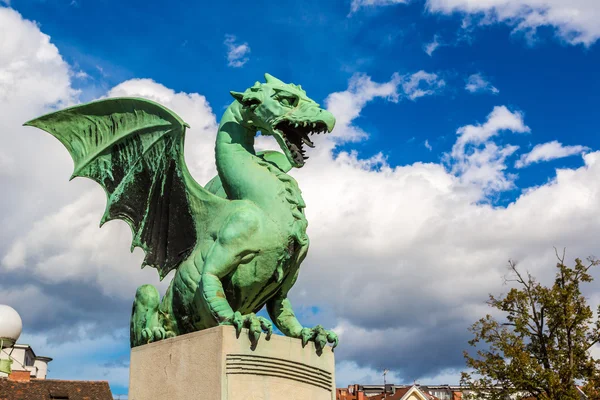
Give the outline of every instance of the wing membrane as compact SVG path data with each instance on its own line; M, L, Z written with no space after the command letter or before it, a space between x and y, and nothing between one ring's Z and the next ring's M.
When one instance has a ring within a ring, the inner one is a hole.
M177 115L161 105L144 99L126 98L113 98L73 107L43 116L25 124L45 130L60 140L69 152L74 162L74 171L72 177L86 177L94 180L103 187L107 195L106 209L101 221L101 225L109 220L120 219L128 223L132 230L133 236L131 248L140 247L146 254L143 264L157 268L161 279L178 266L193 250L197 242L197 219L190 201L192 196L202 195L199 204L209 208L216 202L224 201L206 191L192 179L187 170L183 156L183 147L186 125Z

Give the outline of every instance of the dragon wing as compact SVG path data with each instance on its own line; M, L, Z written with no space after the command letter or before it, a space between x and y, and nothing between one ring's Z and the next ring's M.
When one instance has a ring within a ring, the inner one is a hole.
M68 150L74 162L74 171L72 177L87 177L97 182L104 188L107 195L106 209L99 226L112 219L121 219L129 224L133 235L131 251L136 247L142 248L146 254L142 266L148 265L157 269L161 280L187 258L197 244L200 224L205 223L200 216L211 215L214 208L223 206L227 201L210 193L197 183L190 175L184 161L184 140L186 124L176 114L164 107L149 100L133 98L111 98L69 108L40 117L24 124L47 131L59 140Z

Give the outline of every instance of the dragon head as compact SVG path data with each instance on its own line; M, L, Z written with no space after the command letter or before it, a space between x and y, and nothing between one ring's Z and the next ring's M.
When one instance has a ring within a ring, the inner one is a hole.
M306 159L304 145L315 147L309 136L315 133L332 132L335 124L335 119L332 114L321 108L316 102L309 98L301 87L293 84L287 84L269 74L265 74L266 83L257 82L244 92L229 92L242 106L245 120L264 135L269 135L274 137L292 165L297 168L303 167Z

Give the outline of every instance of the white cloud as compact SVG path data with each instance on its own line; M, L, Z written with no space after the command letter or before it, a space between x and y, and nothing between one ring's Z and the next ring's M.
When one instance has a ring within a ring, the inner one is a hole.
M368 136L363 130L356 126L350 124L352 120L358 118L362 109L369 102L378 97L395 103L404 98L415 100L421 97L438 93L446 83L435 74L421 71L412 74L404 75L394 73L388 82L380 83L373 82L371 78L364 74L355 74L350 80L347 90L330 94L326 101L326 106L336 117L336 129L330 137L336 138L338 144L345 141L356 141L364 139ZM330 147L335 144L329 143Z
M78 70L80 71L74 72L73 76L78 79L82 79L83 80L88 79L90 78L89 74L82 70Z
M600 3L596 0L485 0L480 1L468 0L427 0L425 8L432 13L442 13L446 14L459 13L465 15L464 26L473 24L486 25L498 23L505 23L512 27L514 32L521 32L531 39L535 37L537 29L546 26L554 28L558 37L569 44L590 46L600 38L600 26L597 22L600 17ZM364 7L378 7L404 3L408 3L408 0L353 0L351 4L351 14ZM433 45L432 52L437 46Z
M432 42L428 43L423 46L424 51L431 57L436 49L440 47L442 44L439 39L439 35L435 35Z
M458 151L462 152L467 144L480 144L484 143L489 139L495 136L501 131L506 130L522 133L531 131L524 123L523 114L519 112L511 112L506 106L496 106L488 116L487 120L484 124L468 125L460 128L457 132L459 136L453 150L453 155Z
M3 114L9 115L12 109L20 110L21 102L33 92L37 94L36 98L28 99L34 112L47 104L54 104L58 102L69 103L77 93L70 88L68 72L69 68L59 54L57 49L50 41L50 37L42 33L34 22L24 20L19 13L10 8L0 8L0 38L11 38L1 43L3 51L0 55L0 101L6 102L9 109L3 109ZM8 102L9 97L12 101Z
M506 167L506 159L516 151L519 147L511 145L500 146L490 140L504 130L516 133L523 133L531 131L524 123L522 114L518 112L512 112L504 106L494 108L488 116L487 121L482 124L463 126L457 130L458 137L450 153L446 155L445 159L451 166L452 172L460 177L462 183L468 186L475 185L485 197L493 192L497 192L513 188L515 177L505 173Z
M375 7L386 6L398 4L403 4L408 3L409 0L352 0L351 7L351 13L357 12L360 8Z
M0 163L4 167L0 175L0 184L3 189L3 195L0 199L0 210L8 210L19 206L20 213L0 213L0 222L4 228L0 232L0 251L26 222L46 213L53 200L71 195L72 190L61 191L51 191L44 196L39 192L65 179L56 175L61 172L69 174L71 160L63 158L55 139L42 135L42 137L31 135L31 130L21 127L24 122L36 116L49 111L52 107L61 107L77 102L77 93L70 85L70 68L64 61L48 36L42 33L35 23L24 19L15 10L8 8L0 8L0 38L10 38L10 40L0 40L0 107L2 114L0 121ZM23 198L24 192L32 195ZM27 171L25 177L22 171Z
M429 151L432 151L432 147L428 140L425 140L424 145Z
M595 177L600 172L599 153L586 157L586 165L580 169L558 171L556 179L523 195L507 208L495 208L475 203L493 183L485 179L478 196L464 191L460 177L455 177L436 164L415 164L391 168L380 160L377 170L367 165L353 154L341 153L336 157L319 157L296 174L306 198L312 249L297 288L293 289L294 303L328 305L342 321L338 327L342 342L337 359L351 361L360 366L354 377L367 376L362 368L392 367L404 381L436 373L418 365L441 365L440 359L448 360L447 366L461 366L461 350L466 348L466 326L489 311L484 303L487 293L500 293L507 258L514 258L543 280L552 279L554 263L552 245L567 246L570 256L593 254L595 243L589 232L600 232L600 224L595 216L599 209L600 186ZM528 131L520 117L501 108L494 112L479 129ZM425 349L437 349L433 359L423 360ZM562 232L562 224L569 224L568 232ZM584 223L585 229L571 224Z
M381 83L373 82L370 77L363 74L355 74L350 80L347 91L332 93L326 100L326 104L329 109L336 117L336 128L331 136L336 138L339 141L356 141L367 137L366 133L359 128L350 125L351 120L358 118L363 107L370 101L376 98L383 98L389 101L398 102L400 97L399 86L403 78L397 74L393 74L389 82Z
M499 93L499 90L483 77L479 72L468 77L465 89L471 93L486 92L490 92L494 94Z
M555 28L557 36L566 42L572 44L582 44L588 47L600 38L600 26L597 22L600 17L600 3L596 0L487 0L483 1L461 0L427 0L427 9L431 12L438 12L448 14L458 12L472 16L479 16L479 24L506 23L513 27L515 32L523 32L531 36L541 27L548 26Z
M582 145L566 146L555 140L550 142L536 145L529 153L523 154L515 164L515 168L522 168L534 163L562 158L583 153L590 149Z
M439 75L432 73L428 73L422 70L404 78L402 85L403 89L409 99L414 100L421 97L438 93L445 85L445 81L437 76Z
M241 67L247 63L249 59L248 56L251 50L247 42L241 43L236 43L237 39L235 35L227 34L224 43L227 49L227 55L228 65L232 67L237 68Z

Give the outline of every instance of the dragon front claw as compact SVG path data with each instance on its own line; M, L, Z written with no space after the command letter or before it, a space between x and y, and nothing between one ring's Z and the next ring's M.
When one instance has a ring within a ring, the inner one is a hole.
M265 340L270 340L273 330L273 325L269 320L261 316L257 316L253 313L243 315L239 312L235 312L229 322L235 327L237 336L239 337L243 328L247 328L249 331L249 337L253 350L257 345L258 341L262 332L266 333Z
M320 325L318 325L313 328L303 328L300 334L300 338L302 339L302 344L304 348L309 341L313 341L317 350L317 354L321 354L327 343L332 343L332 351L338 344L339 340L337 334L331 331L326 330Z
M168 331L161 327L155 327L151 329L149 328L144 328L141 333L142 338L146 344L154 342L173 337L175 336L174 332Z

